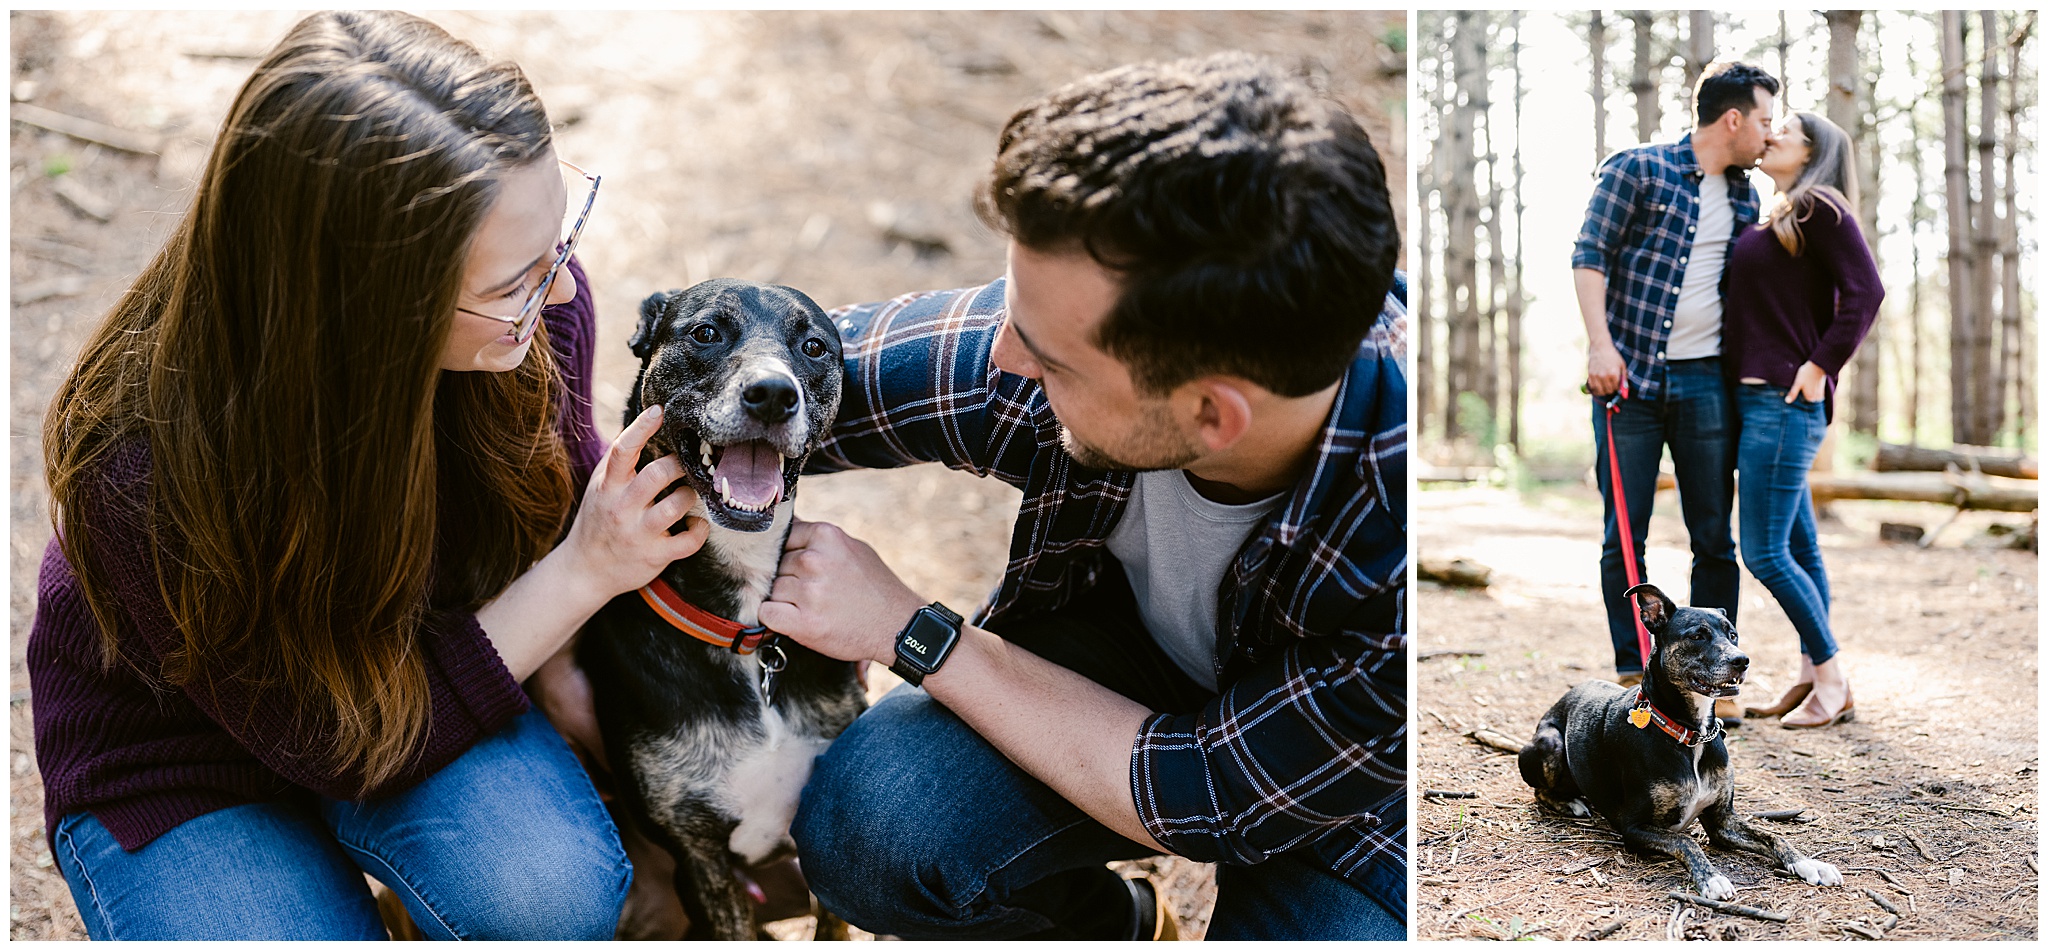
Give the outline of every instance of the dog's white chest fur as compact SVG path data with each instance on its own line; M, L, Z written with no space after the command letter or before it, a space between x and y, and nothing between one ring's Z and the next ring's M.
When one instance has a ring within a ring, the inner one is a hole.
M729 849L751 865L765 860L788 840L788 831L798 806L800 792L808 779L813 761L830 742L820 737L790 733L780 713L771 708L764 712L765 737L739 757L727 772L717 799L722 810L740 820L729 840Z
M674 736L643 744L634 752L641 761L640 772L650 786L692 787L738 823L729 840L729 850L750 864L765 860L787 842L788 831L814 760L830 742L820 737L795 733L776 709L764 705L757 729L693 737ZM738 584L734 622L750 627L758 623L758 607L768 596L779 567L782 545L793 511L793 501L779 504L771 527L761 532L734 532L713 526L704 548L727 567ZM759 654L727 657L758 692ZM684 798L673 789L650 798L671 802ZM701 501L692 515L706 517Z

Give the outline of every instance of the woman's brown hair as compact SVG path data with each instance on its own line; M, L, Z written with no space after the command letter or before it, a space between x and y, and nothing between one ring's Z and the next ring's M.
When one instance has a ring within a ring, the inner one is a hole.
M161 659L169 683L201 691L228 678L290 695L334 740L324 752L336 773L359 769L366 791L408 766L424 739L431 709L420 632L430 610L472 610L499 592L558 541L573 501L566 454L556 429L558 372L543 335L517 371L453 373L438 369L454 316L469 245L506 171L553 159L548 118L524 75L417 17L393 13L319 13L296 24L238 93L187 213L168 242L96 331L51 405L44 427L45 464L62 545L100 625L106 664L122 663L122 611L81 519L105 494L105 462L118 447L145 439L151 462L147 517L158 585L182 641Z

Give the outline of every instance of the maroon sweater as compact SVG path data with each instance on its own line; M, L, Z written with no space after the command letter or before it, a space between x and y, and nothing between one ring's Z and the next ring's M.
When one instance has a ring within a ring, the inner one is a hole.
M53 538L44 556L27 656L33 699L36 753L43 781L46 831L69 813L87 809L131 852L191 818L222 808L311 792L342 799L357 797L360 772L335 773L322 765L325 736L298 721L299 697L227 683L217 695L204 690L152 689L161 679L161 657L178 639L155 582L142 515L152 472L146 440L117 449L105 465L103 502L73 513L83 530L93 532L114 597L128 620L121 647L145 673L127 665L103 667L99 631L76 576ZM404 773L370 791L372 797L400 792L432 774L528 709L528 700L470 612L430 610L421 637L432 712L423 753ZM546 310L547 330L562 367L561 429L579 491L605 448L592 423L590 394L595 322L591 293L578 262L570 262L580 287L574 299Z
M1773 385L1790 388L1801 365L1809 360L1827 372L1830 420L1834 382L1874 323L1884 294L1872 255L1853 216L1840 213L1829 203L1817 200L1801 226L1805 249L1799 257L1790 256L1766 224L1745 229L1736 239L1727 264L1724 301L1723 364L1733 379L1760 378Z

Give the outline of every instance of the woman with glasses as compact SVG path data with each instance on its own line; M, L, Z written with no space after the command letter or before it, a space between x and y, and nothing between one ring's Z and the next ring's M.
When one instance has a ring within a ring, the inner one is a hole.
M634 471L659 410L637 419L608 450L589 418L594 312L572 251L598 181L557 162L544 109L521 72L408 15L324 13L299 22L238 93L187 216L93 336L49 408L43 440L58 536L45 554L28 654L50 843L92 938L375 938L385 934L363 873L386 883L426 934L462 938L610 938L632 873L609 817L574 755L520 689L598 607L701 545L704 525L669 533L697 499L687 487L655 499L681 472L673 456Z

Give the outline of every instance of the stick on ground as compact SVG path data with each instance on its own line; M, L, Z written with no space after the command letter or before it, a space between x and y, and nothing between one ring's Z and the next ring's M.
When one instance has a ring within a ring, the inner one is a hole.
M1790 920L1789 914L1771 911L1754 907L1723 902L1684 892L1671 891L1666 894L1671 899L1703 906L1725 914L1735 915L1778 923L1784 923Z
M1883 910L1893 915L1899 914L1898 908L1893 904L1874 890L1867 888L1860 889L1875 902Z

